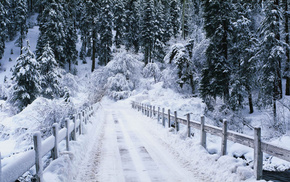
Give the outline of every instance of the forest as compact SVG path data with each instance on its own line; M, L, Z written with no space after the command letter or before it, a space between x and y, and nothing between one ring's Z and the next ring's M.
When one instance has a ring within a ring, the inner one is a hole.
M140 88L140 80L146 78L153 78L154 82L163 82L163 87L172 89L182 94L186 97L200 97L206 105L205 113L209 114L218 111L223 117L240 118L238 122L246 122L242 117L244 112L253 113L257 110L267 110L272 120L272 127L282 134L286 133L285 122L279 115L279 107L290 109L289 102L287 98L290 94L290 78L289 21L288 0L85 0L1 0L0 5L0 59L2 59L7 42L15 40L15 44L21 52L12 70L12 78L3 79L7 92L1 91L1 99L6 100L20 112L40 96L49 99L68 98L70 93L59 82L60 77L66 73L78 74L77 65L84 64L90 64L90 69L85 74L92 72L94 86L91 93L96 101L100 96L107 95L116 100L128 98L134 90ZM39 28L36 50L30 50L29 44L26 40L28 29L34 26L32 22L28 22L30 16L37 14L37 20L36 24ZM78 49L77 44L82 45Z

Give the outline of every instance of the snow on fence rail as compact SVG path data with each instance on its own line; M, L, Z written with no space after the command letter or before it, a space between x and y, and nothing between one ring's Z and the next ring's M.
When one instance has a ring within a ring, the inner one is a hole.
M36 178L37 182L43 181L43 164L42 159L47 153L51 151L51 156L53 160L58 158L59 149L58 151L58 145L62 140L66 139L66 149L68 152L70 148L69 145L69 139L76 140L78 131L79 135L83 134L83 124L87 124L88 120L93 114L95 110L95 106L90 106L76 114L72 118L72 122L70 119L66 119L65 122L66 127L59 130L59 126L56 122L52 127L53 131L53 135L49 137L43 141L41 141L41 133L37 132L33 135L34 145L34 149L26 152L16 158L11 162L6 165L2 168L0 159L0 182L13 182L15 181L26 172L35 165L36 169ZM1 158L1 152L0 155Z
M199 122L194 121L190 121L190 114L187 114L187 119L179 118L177 116L177 111L174 111L174 115L170 114L170 109L168 109L168 113L165 113L165 109L160 110L159 106L157 111L154 106L148 105L135 102L132 102L132 108L137 109L149 117L157 116L158 122L161 120L164 127L165 127L165 119L169 120L168 121L168 127L170 127L171 120L174 122L175 129L177 133L179 130L179 124L181 123L187 126L187 134L190 138L190 127L201 130L200 143L206 149L206 133L209 133L218 136L222 137L221 148L221 155L226 155L227 149L227 139L237 143L250 147L254 149L254 171L256 179L259 180L262 178L263 158L263 152L268 154L290 162L290 150L285 149L271 144L266 142L261 141L261 128L254 128L254 137L249 136L232 131L227 131L227 122L225 119L223 122L223 127L221 128L214 126L205 124L205 120L204 116L201 116L201 121Z

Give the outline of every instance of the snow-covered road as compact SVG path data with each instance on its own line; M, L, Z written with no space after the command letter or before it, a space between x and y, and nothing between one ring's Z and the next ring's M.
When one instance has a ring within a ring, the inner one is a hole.
M188 181L194 182L205 181L197 177L197 173L194 171L190 171L188 167L175 158L175 151L163 142L163 140L153 133L148 126L143 120L146 119L138 113L134 113L128 108L131 106L118 103L115 103L102 106L105 112L104 123L102 133L99 134L87 155L80 169L77 179L81 181L91 181L110 182L114 181L118 182L125 181L130 181L134 182L141 181L170 181L174 182L181 181L183 182Z

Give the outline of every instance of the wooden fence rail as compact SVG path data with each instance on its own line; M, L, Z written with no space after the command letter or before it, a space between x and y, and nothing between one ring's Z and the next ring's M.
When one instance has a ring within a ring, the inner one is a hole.
M177 111L174 111L174 115L172 115L169 109L167 114L164 108L162 108L162 112L159 106L157 111L155 111L155 106L147 105L135 102L132 102L132 108L140 110L148 116L157 116L158 122L162 121L161 123L165 128L165 119L167 118L168 123L168 127L170 127L170 121L174 121L174 126L177 133L179 130L179 123L183 124L187 126L187 136L190 137L190 127L197 129L201 131L200 144L206 149L206 133L209 133L213 135L219 136L222 138L221 147L221 155L226 155L227 151L227 140L228 140L250 147L254 149L254 171L256 179L259 180L262 178L263 160L263 152L268 154L290 162L290 150L280 147L271 144L263 141L261 141L261 128L254 128L254 137L249 136L239 133L232 131L227 130L227 122L225 119L223 122L223 129L215 126L205 124L205 117L201 115L200 122L194 121L190 121L189 113L187 116L187 119L177 117ZM148 115L145 113L151 113Z
M70 149L69 144L70 139L75 140L77 139L77 130L79 131L79 135L83 133L83 125L87 123L88 119L92 116L97 106L91 106L74 115L72 120L68 119L65 120L65 125L66 127L59 130L59 124L56 123L52 125L53 135L49 137L42 141L40 132L36 132L33 136L34 144L34 150L30 150L18 156L14 160L3 167L1 167L1 159L0 162L0 182L13 182L15 181L26 172L35 165L36 169L36 175L35 175L37 182L43 182L43 166L42 159L47 153L51 152L51 156L53 160L58 158L59 154L58 144L65 139L66 141L66 148L67 152ZM0 155L1 158L1 152Z

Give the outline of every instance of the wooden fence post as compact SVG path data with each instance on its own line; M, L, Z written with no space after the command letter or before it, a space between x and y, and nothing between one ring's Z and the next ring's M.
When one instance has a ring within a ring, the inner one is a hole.
M85 115L85 112L86 111L82 110L82 118L85 123L86 125L87 123Z
M222 136L221 151L221 155L226 155L227 151L227 121L225 118L223 121Z
M169 129L171 127L170 122L171 122L170 119L171 121L170 116L170 109L168 109L168 127Z
M83 134L82 131L83 133L82 124L81 112L78 113L79 123L79 135Z
M147 107L147 117L149 117L150 109L148 108L150 108L148 104Z
M66 135L66 149L68 152L70 148L69 145L69 133L70 135L69 130L69 120L67 117L65 120L66 130L67 128Z
M202 145L205 149L206 147L206 133L204 128L205 122L205 118L202 114L201 119L201 147Z
M257 180L258 180L262 179L263 167L263 153L261 147L261 128L255 128L254 131L254 171L256 179Z
M52 127L53 129L53 135L55 138L54 143L54 147L51 152L53 160L57 159L58 157L58 135L59 127L58 123L54 123Z
M158 112L157 114L158 124L160 120L160 107L158 107Z
M42 152L41 149L41 134L40 132L36 132L33 136L34 143L35 157L35 161L36 173L35 178L36 176L36 181L39 182L43 182L43 166L41 152Z
M2 176L2 165L1 160L2 162L1 155L1 151L0 153L0 182L2 182L3 181Z
M72 132L72 140L76 141L77 136L76 131L77 133L76 119L76 115L73 115L73 118L74 128Z
M155 111L155 106L153 106L153 116L155 117L156 116Z
M152 105L150 105L150 115L151 119L153 115L152 112Z
M165 126L165 110L166 109L162 108L162 124L164 128Z
M177 111L174 111L175 122L175 126L176 134L179 130L179 123L177 121Z
M190 115L188 112L187 117L187 136L190 137L191 137L191 133L190 122Z

